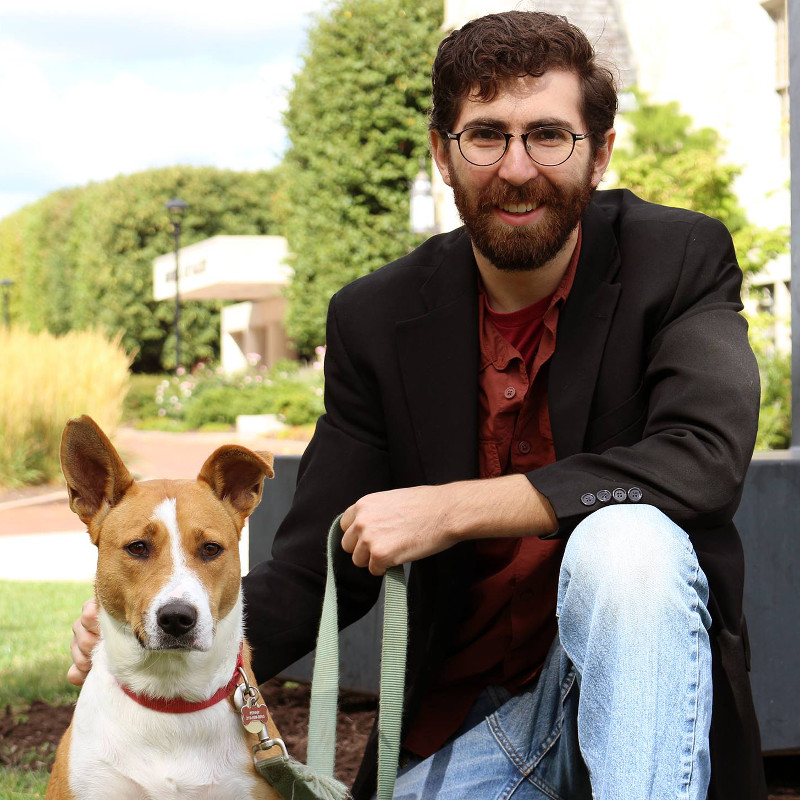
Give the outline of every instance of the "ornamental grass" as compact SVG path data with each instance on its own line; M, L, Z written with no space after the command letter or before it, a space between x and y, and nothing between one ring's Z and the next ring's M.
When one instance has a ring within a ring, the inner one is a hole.
M23 328L0 329L0 487L8 488L57 481L60 475L59 452L61 433L67 420L85 413L93 417L106 432L113 431L120 422L128 381L130 358L122 349L119 337L111 340L97 331L76 331L57 337L47 332L33 333Z

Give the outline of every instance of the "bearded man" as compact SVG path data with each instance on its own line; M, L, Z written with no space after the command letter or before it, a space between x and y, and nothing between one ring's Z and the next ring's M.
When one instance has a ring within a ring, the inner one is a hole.
M346 508L337 567L341 626L355 621L375 603L385 569L409 562L410 639L402 755L395 798L639 800L756 800L766 796L746 665L746 636L742 614L742 549L732 522L754 443L758 409L758 375L739 301L741 278L728 231L713 218L645 203L626 190L597 192L615 145L616 87L582 32L562 18L538 12L508 12L472 21L443 40L433 67L432 154L444 181L452 187L464 228L432 238L407 256L345 287L330 301L326 362L326 412L303 459L293 506L276 537L271 561L256 566L245 580L249 635L258 679L266 680L313 647L325 579L324 538L331 520ZM368 799L375 789L374 736L353 792Z

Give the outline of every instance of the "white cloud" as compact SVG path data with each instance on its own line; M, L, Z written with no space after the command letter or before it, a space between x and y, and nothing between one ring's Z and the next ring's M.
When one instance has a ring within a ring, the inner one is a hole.
M141 0L135 4L77 0L64 5L62 0L2 0L0 19L18 13L17 20L32 13L82 16L103 15L103 31L123 38L128 30L127 56L119 63L103 54L96 61L42 46L53 33L37 29L34 37L0 38L0 111L4 121L0 129L0 217L54 189L168 164L204 164L237 169L269 168L278 162L286 144L281 120L292 75L299 65L297 47L252 47L254 27L269 27L272 40L302 42L309 12L321 10L326 0L298 0L285 4L227 2L224 11L178 0L170 3ZM135 19L139 33L148 29L142 21L151 15L172 22L169 37L196 37L204 44L188 57L164 58L169 41L160 42L158 55L138 60L131 56L130 23ZM237 62L237 36L249 37L250 50ZM292 28L294 39L275 32L276 25ZM216 39L220 45L206 56L207 42ZM114 41L103 44L113 54Z
M120 19L136 19L151 18L162 24L168 22L177 23L188 28L204 28L215 31L250 30L254 27L267 28L294 27L305 24L309 14L324 10L330 3L326 0L293 0L289 2L255 2L251 0L227 0L221 8L219 4L199 3L194 0L119 0L112 2L105 0L70 0L69 4L61 0L3 0L0 10L1 15L40 15L55 14L60 16Z

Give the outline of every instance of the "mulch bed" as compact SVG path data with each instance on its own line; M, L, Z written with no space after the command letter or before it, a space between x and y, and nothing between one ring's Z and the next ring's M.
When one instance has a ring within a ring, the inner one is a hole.
M0 768L7 767L39 768L50 766L56 747L72 716L72 706L53 706L37 701L27 711L14 713L8 707L0 718ZM354 779L375 716L376 702L374 697L352 693L344 693L340 700L338 722L336 772L338 778L349 785ZM282 684L278 681L270 681L262 687L265 700L278 726L291 755L304 762L306 757L308 713L310 691L307 685ZM770 786L770 800L800 800L800 756L785 756L766 759L768 781Z

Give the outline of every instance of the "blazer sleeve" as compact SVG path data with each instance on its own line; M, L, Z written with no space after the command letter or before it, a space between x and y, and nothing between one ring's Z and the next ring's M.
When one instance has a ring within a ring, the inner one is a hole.
M643 432L640 427L630 442L615 436L614 445L602 452L576 454L527 474L530 481L551 502L560 524L556 536L568 534L583 518L607 504L596 501L598 490L624 490L624 502L642 502L657 507L684 528L721 526L731 521L739 502L744 478L752 453L758 423L759 379L757 365L747 338L747 322L740 313L741 276L729 232L716 220L701 216L688 234L673 297L667 300L667 310L647 349L642 384L648 398Z
M337 318L337 297L332 298L328 312L325 366L325 413L318 421L315 433L301 461L292 507L276 533L270 560L257 564L243 580L248 640L253 648L253 667L259 682L267 679L315 648L326 575L326 538L332 520L363 495L390 488L390 472L385 440L380 398L367 373L352 362L351 349L343 340ZM340 628L346 627L368 611L378 597L382 579L354 566L348 555L340 547L336 565Z

